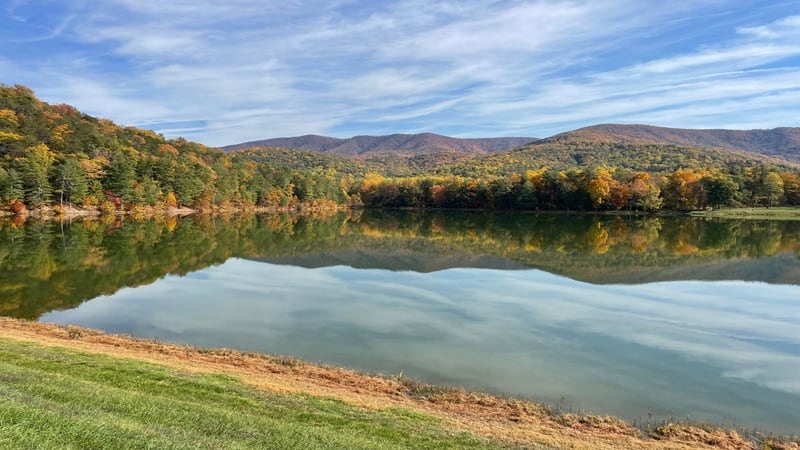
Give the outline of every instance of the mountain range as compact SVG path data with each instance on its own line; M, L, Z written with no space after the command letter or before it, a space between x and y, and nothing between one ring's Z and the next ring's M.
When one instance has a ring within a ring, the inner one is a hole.
M800 161L800 127L786 127L770 129L740 130L710 129L684 129L670 128L642 125L600 124L560 134L539 141L538 143L558 142L564 140L577 140L665 144L681 146L707 147L748 152L771 156L782 157L791 161Z
M357 156L362 157L388 154L406 157L422 154L437 153L457 153L469 155L477 155L515 148L539 140L531 137L469 138L456 138L430 133L418 134L394 134L383 136L360 136L344 139L315 135L259 140L221 147L228 152L258 147L300 149L345 156Z
M523 147L533 149L562 144L578 144L603 143L641 145L668 145L680 147L703 147L779 158L792 162L800 162L800 127L787 127L764 130L684 129L670 128L642 125L600 124L562 133L543 139L527 137L481 138L462 139L429 133L413 134L395 134L384 136L360 136L344 139L314 135L268 139L248 142L222 147L227 152L253 148L277 148L300 149L335 155L368 159L380 156L408 157L425 154L452 153L475 157Z

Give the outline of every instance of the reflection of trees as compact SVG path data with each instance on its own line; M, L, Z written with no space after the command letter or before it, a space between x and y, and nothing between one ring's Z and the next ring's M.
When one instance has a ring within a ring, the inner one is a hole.
M36 222L20 225L0 220L0 311L7 315L34 318L49 310L70 307L97 296L112 293L123 287L148 284L167 274L184 274L223 262L230 257L249 257L267 255L282 255L315 251L318 246L324 247L335 240L346 217L342 215L326 218L292 215L234 218L201 216L179 220L171 216L142 221L122 221L115 219L78 221L73 223Z
M800 234L800 224L792 222L724 221L671 217L662 217L506 214L461 213L443 212L428 213L395 211L367 211L358 219L345 220L336 230L330 227L318 230L319 222L313 222L311 229L302 229L305 222L293 223L285 232L333 240L337 235L361 237L361 241L422 240L444 244L465 250L474 250L525 261L527 252L586 256L609 253L622 258L634 253L646 253L657 258L665 258L685 255L692 256L759 257L773 255L778 252L797 251Z
M646 267L656 268L717 261L732 258L756 258L787 252L800 253L800 222L723 221L673 217L501 214L467 212L369 211L352 214L340 213L323 217L304 215L281 215L230 217L199 216L185 219L161 218L147 221L89 220L67 224L35 222L23 224L0 220L0 310L2 314L34 318L52 309L73 307L81 302L125 287L151 283L167 274L183 274L221 263L231 257L276 258L318 254L348 249L367 249L390 260L397 250L456 257L490 255L577 278L602 270L623 271Z
M653 268L710 262L732 258L759 258L785 252L800 253L800 222L725 221L678 217L572 215L558 214L496 214L441 212L424 214L410 212L366 211L356 232L374 240L381 239L388 252L390 241L401 246L412 240L422 240L431 246L438 246L436 252L447 251L441 247L449 245L450 251L467 252L505 257L527 265L571 276L580 276L582 272L599 268Z
M588 251L599 254L604 254L610 250L612 244L610 241L608 230L605 226L598 221L591 225L584 236L584 241L586 242Z

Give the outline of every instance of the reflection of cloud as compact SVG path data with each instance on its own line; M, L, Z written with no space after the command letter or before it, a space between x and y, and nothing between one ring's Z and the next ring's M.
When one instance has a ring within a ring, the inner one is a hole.
M800 401L800 306L796 303L800 287L732 282L676 282L634 286L594 286L540 272L457 269L426 274L332 267L312 270L231 259L224 264L184 278L170 276L150 286L123 290L114 295L85 303L77 310L49 313L42 319L69 322L199 344L257 349L370 369L414 373L436 381L463 383L499 391L545 395L579 392L585 402L612 408L623 403L620 397L645 409L652 406L648 398L671 411L691 405L698 410L720 403L719 409L745 407L724 396L733 389L744 404ZM737 383L750 383L743 393Z
M727 375L795 394L800 394L800 354L776 350L756 343L792 342L796 349L800 342L800 306L795 302L800 290L797 286L776 286L763 284L726 282L722 283L675 282L636 286L616 286L604 287L575 284L549 297L546 307L533 302L525 304L525 308L543 322L577 328L585 332L597 333L656 349L675 352L685 357L718 365ZM525 280L520 286L530 285Z

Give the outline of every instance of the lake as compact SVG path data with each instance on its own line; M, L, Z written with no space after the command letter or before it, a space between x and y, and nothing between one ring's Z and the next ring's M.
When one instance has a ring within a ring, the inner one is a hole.
M260 351L391 375L401 374L432 383L453 385L544 401L565 409L616 415L628 420L645 420L650 415L758 428L779 432L797 432L800 417L800 222L730 221L697 218L450 212L367 211L326 216L276 215L235 218L164 218L150 221L96 220L69 223L0 221L0 315L74 325L186 344Z

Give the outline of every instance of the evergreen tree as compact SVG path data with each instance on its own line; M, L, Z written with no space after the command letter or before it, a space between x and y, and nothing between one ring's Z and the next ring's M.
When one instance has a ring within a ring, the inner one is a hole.
M201 195L211 184L212 178L210 168L200 164L185 155L181 155L176 175L175 192L177 198L181 205L190 206L194 205Z
M70 204L80 202L88 195L89 190L89 186L84 169L76 159L72 157L68 157L63 162L58 169L58 176L56 193L59 194L59 199L62 207L65 201Z
M14 202L23 200L24 196L24 191L22 178L19 172L13 169L6 170L0 169L0 204L8 205Z
M49 202L53 191L49 181L49 175L55 159L55 156L45 144L39 144L27 149L24 156L20 162L22 171L26 202L33 207L41 207Z
M710 177L703 180L707 194L708 203L717 209L721 206L729 206L733 201L736 193L738 189L738 185L727 175L716 175L718 176Z
M106 176L103 185L112 192L112 194L121 198L123 202L131 200L134 194L134 186L136 181L135 164L133 158L121 150L115 150L112 154L110 163L106 172Z

